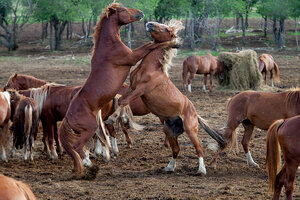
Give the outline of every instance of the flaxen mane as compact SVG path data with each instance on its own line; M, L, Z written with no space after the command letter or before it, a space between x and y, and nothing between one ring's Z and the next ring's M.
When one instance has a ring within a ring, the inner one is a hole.
M38 106L39 115L41 115L42 109L44 104L46 100L48 95L50 92L51 87L56 86L62 86L62 85L54 83L48 83L38 88L34 88L30 89L30 97L34 99L37 102Z
M286 107L287 105L287 108L293 109L297 112L299 113L300 111L300 88L298 87L294 88L293 88L287 91L287 95L285 101L284 100Z
M177 55L177 49L171 48L167 48L165 52L164 58L161 60L160 61L162 65L163 72L168 76L169 76L168 71L171 67L172 63L172 58ZM183 26L181 21L177 20L170 20L168 24L168 26L172 28L175 36L174 40L179 44L181 39L176 35L178 31L179 31L185 28Z
M92 59L93 57L95 52L97 47L98 47L99 41L99 36L102 23L102 21L105 17L108 18L111 13L110 9L115 10L120 6L120 3L116 3L116 0L114 0L110 5L105 8L104 9L102 13L100 14L99 21L98 20L97 24L94 29L94 45L92 55Z

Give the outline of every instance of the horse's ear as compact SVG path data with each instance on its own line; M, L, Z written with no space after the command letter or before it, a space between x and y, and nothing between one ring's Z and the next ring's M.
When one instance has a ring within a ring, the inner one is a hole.
M13 77L16 78L18 75L16 72Z

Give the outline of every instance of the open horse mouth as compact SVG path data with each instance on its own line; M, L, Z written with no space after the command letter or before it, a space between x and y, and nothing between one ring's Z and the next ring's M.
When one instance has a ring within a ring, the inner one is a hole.
M147 32L154 31L154 24L152 22L148 22L147 24L146 22L146 30Z

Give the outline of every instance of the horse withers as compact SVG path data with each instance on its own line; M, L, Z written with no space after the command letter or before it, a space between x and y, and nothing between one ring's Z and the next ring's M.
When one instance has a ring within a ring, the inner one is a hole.
M207 54L203 56L200 56L192 55L186 58L183 63L183 73L182 71L183 87L185 91L186 89L186 85L188 81L188 91L192 93L192 86L191 86L193 78L194 78L195 74L204 74L204 78L203 91L205 91L206 93L207 76L210 75L210 83L209 88L210 92L212 92L213 84L213 77L216 72L218 73L219 77L221 77L224 71L224 64L216 57L211 55L211 54ZM188 77L188 73L190 73L189 78Z
M280 82L279 75L279 70L278 66L271 55L269 54L263 54L258 58L259 62L259 70L264 76L265 83L267 86L267 74L270 73L270 76L272 87L274 87L273 74L273 69L275 72L275 82L278 83Z
M121 97L119 102L120 106L114 114L108 119L114 122L116 117L120 116L120 109L135 99L141 97L148 110L165 121L163 129L168 139L172 149L172 158L165 170L168 171L174 171L176 166L176 162L180 149L177 138L185 131L195 147L199 162L198 173L206 174L206 170L203 158L204 154L200 143L197 137L198 125L199 124L222 146L224 142L218 133L211 129L205 121L197 114L196 110L191 101L178 90L168 77L168 70L171 61L177 50L170 47L165 48L158 48L149 53L142 61L140 65L130 74L130 85L131 91ZM182 28L182 23L176 20L171 20L168 26L154 22L149 22L146 26L154 40L158 42L169 41L177 41L177 37L176 32Z
M253 159L249 149L249 145L250 141L253 136L254 127L256 127L263 130L267 130L273 122L279 119L283 119L295 116L300 114L300 89L296 88L284 92L276 93L272 93L252 91L248 91L242 92L236 95L227 102L226 111L227 109L227 120L225 126L225 130L223 136L227 143L226 147L231 145L235 140L235 131L241 122L244 128L244 133L243 138L241 142L244 150L248 165L252 166L259 167L259 166ZM217 159L219 155L225 149L220 149L217 153L215 157L212 165L216 168Z
M269 192L274 194L272 200L278 200L283 186L285 187L285 191L287 200L292 200L293 198L294 183L297 171L300 161L300 147L299 143L300 139L300 115L294 117L283 120L283 119L277 121L272 124L269 129L267 135L267 139L266 143L267 147L266 160L266 167L268 175L269 181ZM280 153L280 148L283 155L284 160L284 164L281 170L280 169L281 158Z

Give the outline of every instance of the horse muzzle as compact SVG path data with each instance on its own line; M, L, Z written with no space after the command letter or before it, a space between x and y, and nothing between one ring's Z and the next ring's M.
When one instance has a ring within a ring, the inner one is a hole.
M135 17L137 20L141 20L144 16L144 13L141 11L135 15Z

